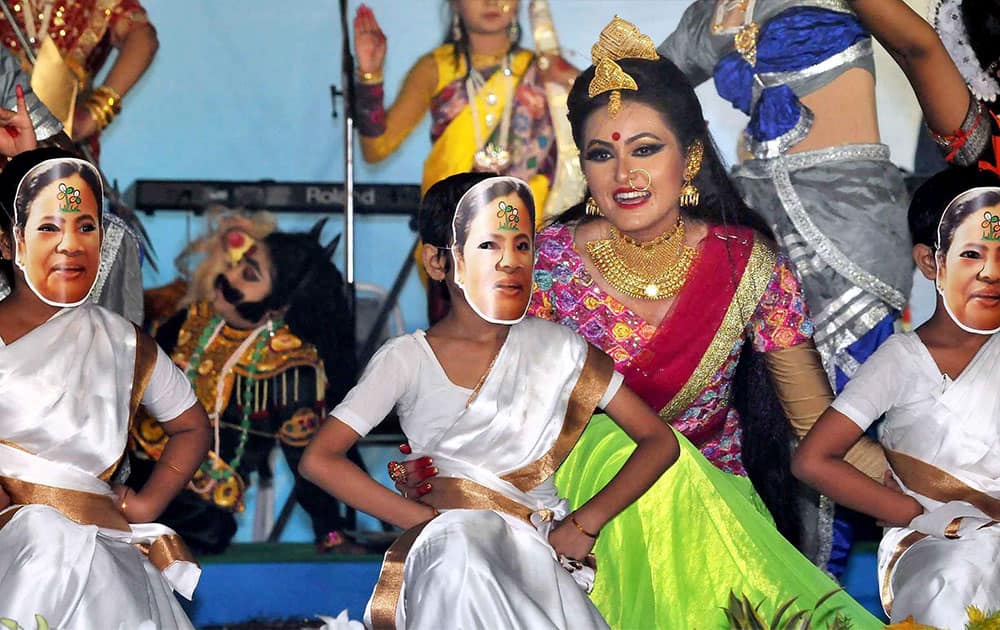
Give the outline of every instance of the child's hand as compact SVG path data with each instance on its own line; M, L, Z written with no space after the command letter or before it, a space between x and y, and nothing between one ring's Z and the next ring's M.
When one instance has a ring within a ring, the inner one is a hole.
M161 510L155 505L142 493L138 492L127 486L116 484L112 488L118 499L119 508L130 523L146 523L154 521L159 514Z
M439 471L433 464L432 458L424 456L413 460L393 461L388 464L390 478L395 482L396 489L403 497L416 500L430 492L433 485L427 480L437 476ZM405 454L410 454L409 446L405 444L400 446L400 451Z
M584 560L591 552L596 540L580 531L570 520L571 517L567 517L552 530L549 535L549 541L557 554L561 554L573 559Z
M35 149L37 145L35 133L25 100L23 88L19 85L15 86L16 97L16 111L0 108L0 124L3 128L0 132L0 154L7 157L11 157L25 151Z

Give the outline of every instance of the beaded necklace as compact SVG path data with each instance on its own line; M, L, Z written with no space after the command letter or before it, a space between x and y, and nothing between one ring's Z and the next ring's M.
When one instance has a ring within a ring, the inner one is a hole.
M251 342L255 342L249 363L246 367L247 374L243 382L241 422L239 426L240 434L233 459L228 462L228 467L216 469L207 458L200 466L201 472L215 480L224 480L233 476L243 458L250 431L251 401L254 384L254 377L258 372L257 365L269 340L273 336L274 330L283 326L283 322L279 319L259 327L240 345L221 369L220 374L233 367L239 360ZM201 333L198 343L189 360L185 373L190 382L194 385L199 375L198 369L201 364L204 353L226 324L221 317L217 315L210 320ZM211 416L215 430L215 454L221 461L219 432L220 418L224 401L218 399L223 391L220 377L215 408Z

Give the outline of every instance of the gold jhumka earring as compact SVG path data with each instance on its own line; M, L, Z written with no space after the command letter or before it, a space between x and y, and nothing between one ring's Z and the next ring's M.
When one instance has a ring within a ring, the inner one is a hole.
M592 216L597 217L604 216L600 208L596 202L592 197L588 196L586 200L585 207L585 211L588 216Z
M700 200L700 194L693 181L699 172L702 164L704 151L704 145L700 139L695 139L688 148L686 162L683 177L683 184L681 188L679 202L681 207L693 207L698 205Z

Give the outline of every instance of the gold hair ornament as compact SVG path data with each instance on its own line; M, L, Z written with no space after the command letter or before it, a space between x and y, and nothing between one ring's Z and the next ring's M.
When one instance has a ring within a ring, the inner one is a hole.
M703 159L704 149L704 145L700 139L695 139L688 148L686 162L683 177L683 184L681 188L679 202L681 207L693 207L698 205L700 200L700 194L693 182L701 168Z
M616 16L602 31L598 41L592 48L592 62L595 67L595 72L588 89L588 96L592 98L607 92L611 92L608 107L609 114L614 119L622 109L621 90L639 90L635 80L620 67L616 62L622 59L635 58L655 61L660 58L652 39L648 36L641 33L635 25Z

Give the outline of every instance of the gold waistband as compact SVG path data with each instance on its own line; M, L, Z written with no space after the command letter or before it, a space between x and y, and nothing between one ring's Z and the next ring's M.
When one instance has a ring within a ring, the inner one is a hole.
M530 516L535 510L510 499L495 491L470 480L444 477L434 479L432 491L422 497L421 501L438 509L473 509L490 510L512 515L530 523ZM378 582L373 593L371 608L372 627L376 630L385 630L395 628L395 617L402 585L405 560L409 551L419 534L430 520L407 530L390 546L385 555Z
M85 525L91 525L129 532L129 523L114 501L110 496L37 484L13 478L0 476L0 485L10 498L12 505L46 505L55 509L74 522Z
M959 479L941 469L909 455L896 451L886 450L886 455L892 469L908 488L924 496L943 503L951 501L966 501L982 511L992 519L1000 521L1000 501L986 493L969 486Z
M45 505L55 509L71 520L82 525L90 525L128 532L130 528L128 521L110 496L36 484L13 478L0 476L0 485L16 507L0 515L0 528L6 525L21 507L29 505ZM147 556L152 564L161 572L176 561L197 562L178 534L162 535L149 544L134 545Z

